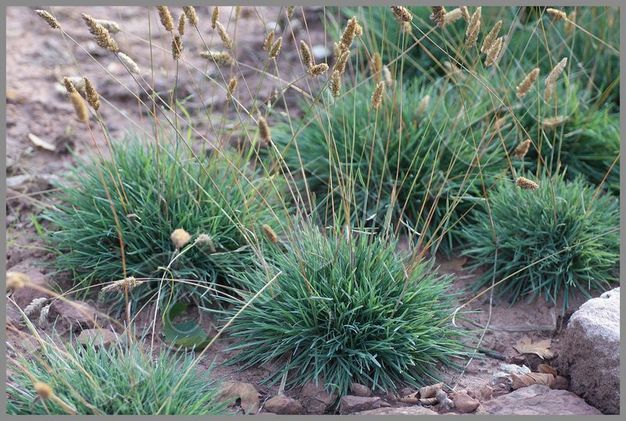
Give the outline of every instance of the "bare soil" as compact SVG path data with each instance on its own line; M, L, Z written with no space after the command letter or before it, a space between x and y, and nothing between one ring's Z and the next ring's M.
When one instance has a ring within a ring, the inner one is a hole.
M129 130L150 131L150 119L138 104L137 97L146 99L123 67L113 57L105 55L93 42L79 15L84 12L98 18L112 19L122 24L124 31L116 36L121 48L143 68L154 69L154 76L148 72L145 76L158 81L157 87L167 91L177 76L171 65L169 39L154 27L159 24L152 13L152 31L147 26L147 10L142 7L56 7L52 10L70 36L65 38L50 28L29 7L7 7L7 115L6 119L7 177L11 182L7 191L7 270L19 265L20 271L27 272L29 268L43 273L50 284L69 281L58 277L52 268L53 258L37 233L32 217L51 201L51 179L63 176L74 160L71 150L78 156L90 155L107 144L100 128L93 127L93 133L87 133L82 123L77 121L60 83L63 76L85 75L94 80L103 98L102 114L112 138L123 136ZM491 320L479 348L490 351L490 356L478 353L463 372L445 372L445 382L457 390L478 390L488 383L499 364L519 357L513 346L525 334L535 340L551 338L553 351L559 351L560 306L552 306L539 299L531 303L521 302L511 306L507 302L494 299L490 308L490 294L486 293L464 308L473 312L458 324L472 330L467 344L476 347L486 322ZM242 100L253 107L255 98L269 98L281 82L262 75L264 26L279 16L279 8L244 8L239 26L242 30L235 35L236 54L244 65L239 70L245 77L249 97ZM191 112L200 136L212 141L206 114L208 103L213 113L223 112L237 124L241 124L233 110L226 107L224 92L219 90L207 91L203 97L191 95L196 85L203 83L201 74L183 69L178 73L177 98L187 98L186 106ZM202 367L214 366L214 375L221 379L253 383L265 398L276 394L277 386L269 387L261 383L272 371L272 367L259 367L243 371L223 363L230 356L225 350L233 343L227 336L219 339L204 356ZM284 80L295 80L302 69L295 47L295 36L287 29L279 64ZM451 260L441 260L441 271L456 274L455 289L462 293L458 302L463 303L476 295L466 290L473 277L463 269L464 258L457 257ZM185 60L211 77L220 78L219 70L195 54L206 47L195 37L185 37ZM324 44L325 36L320 17L312 14L300 29L311 45ZM17 326L17 330L7 330L7 341L22 347L24 328ZM55 145L53 152L36 146L29 139L29 133ZM151 323L151 312L146 311L138 322L138 330ZM209 22L210 7L199 7L198 11L201 22ZM289 95L287 112L297 113L297 101ZM209 46L218 46L220 40L213 36L205 39ZM580 297L571 302L570 313L584 301ZM230 8L222 7L222 16L233 16ZM152 50L146 41L151 38L154 44ZM210 328L210 320L204 320L205 327ZM286 392L297 398L297 391Z

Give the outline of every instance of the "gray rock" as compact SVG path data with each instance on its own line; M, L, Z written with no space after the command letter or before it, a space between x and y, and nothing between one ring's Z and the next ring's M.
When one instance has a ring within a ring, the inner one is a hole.
M420 406L411 406L409 407L394 407L396 408L389 407L357 412L352 415L438 415L436 412L424 407Z
M571 384L570 390L582 397L589 403L607 414L619 414L620 406L620 360L619 356L620 336L620 289L616 288L584 303L571 317L562 337L562 348L556 363L556 368L562 373L570 376Z
M339 410L340 414L347 414L381 408L382 407L389 407L390 405L379 397L364 397L349 395L341 397Z
M79 335L76 339L76 342L82 345L89 346L104 347L108 347L118 341L118 337L115 332L107 329L86 329L81 331Z
M562 390L554 390L544 385L532 385L482 403L481 407L482 409L481 413L485 413L495 415L601 415L600 411L586 403L583 399L570 392Z
M74 331L79 331L83 329L89 329L97 327L98 312L95 308L85 302L65 300L54 300L51 306L51 319L58 317L64 328Z

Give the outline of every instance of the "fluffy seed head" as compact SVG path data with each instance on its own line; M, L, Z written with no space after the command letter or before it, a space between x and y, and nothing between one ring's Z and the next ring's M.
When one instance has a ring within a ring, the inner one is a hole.
M350 55L350 51L348 50L342 50L337 58L337 60L333 66L333 70L335 70L339 71L339 73L343 75L344 72Z
M117 55L120 60L131 73L136 74L140 74L140 70L138 66L135 62L135 61L125 54L121 52L120 51Z
M555 66L550 72L546 78L545 83L547 85L556 83L556 81L561 74L565 68L567 64L567 57L564 57L560 62L555 65Z
M308 46L304 40L300 40L300 52L304 66L308 68L313 67L311 66L315 65L314 58Z
M208 234L204 234L204 233L199 235L195 241L196 245L204 247L208 247L209 251L214 252L215 252L215 247L212 238Z
M42 382L37 382L34 384L34 388L39 397L44 400L48 399L53 395L53 391L51 387L47 384Z
M194 7L192 6L183 6L183 8L184 14L191 25L196 26L197 26L198 22L198 16Z
M20 272L13 272L11 271L6 273L6 290L15 290L21 288L25 285L31 282L29 277L25 274Z
M546 11L552 18L556 21L563 19L567 19L567 14L563 11L558 9L552 8L547 8Z
M216 23L216 28L224 46L227 49L232 49L232 41L230 37L223 26L218 20Z
M271 47L274 41L275 33L276 32L272 31L270 32L269 32L264 40L263 46L263 50L264 50L268 51Z
M259 116L258 119L258 123L257 121L260 136L262 140L266 142L270 142L271 140L271 134L269 126L266 120L263 116Z
M83 99L77 91L76 91L69 94L69 98L73 106L77 117L79 121L83 122L87 122L89 117L88 110Z
M462 18L463 18L463 13L460 7L454 9L449 12L445 13L443 18L444 24L445 25L450 24Z
M232 95L234 92L237 86L237 79L233 78L231 78L227 87L227 97L229 100L232 99Z
M503 37L499 37L492 43L491 48L487 51L487 56L484 63L487 68L494 64L498 57L500 56L503 44L504 39Z
M282 47L282 37L279 37L273 44L269 50L268 54L270 58L275 59L276 59L280 52Z
M514 151L514 156L519 159L523 159L526 155L529 150L530 146L532 142L531 139L526 139L517 146Z
M117 22L109 20L99 19L95 19L96 22L101 25L106 29L112 34L117 33L121 31L121 27L120 26Z
M535 182L524 177L518 177L516 180L516 185L521 188L523 189L530 190L535 190L539 188L539 184Z
M378 82L374 91L371 98L371 106L375 109L377 109L381 106L383 98L384 92L385 84L383 81L379 81L381 82Z
M185 28L185 14L181 14L179 18L178 25L178 34L182 36L183 34L184 36Z
M200 53L200 56L214 61L218 65L230 65L234 63L234 59L228 52L224 51L205 51Z
M321 75L325 73L328 69L329 68L327 64L325 63L319 63L321 64L314 65L309 68L308 73L312 76L316 77Z
M518 98L523 98L528 92L539 75L540 69L537 67L532 70L526 75L522 81L516 88Z
M564 116L557 116L555 117L547 118L543 120L541 124L543 128L548 129L553 129L560 126L566 122L568 117Z
M412 13L406 8L402 6L391 6L391 9L395 17L398 21L399 22L411 22L413 18Z
M46 297L40 297L32 300L24 309L24 314L28 317L32 316L40 310L48 300L48 298Z
M168 7L166 6L156 6L159 14L160 21L163 26L168 32L172 32L174 28L174 24L173 19Z
M388 67L389 66L384 65L382 69L382 73L383 79L385 83L388 87L391 87L393 84L393 79L390 71Z
M466 44L465 42L466 47L473 47L476 43L477 38L480 31L481 23L481 7L477 7L475 11L472 15L468 24L466 31Z
M185 230L180 228L174 230L171 234L170 238L172 242L176 249L180 249L186 245L191 239L191 235Z
M485 37L482 45L480 51L482 53L487 53L490 49L499 34L502 24L502 20L498 20L489 33Z
M130 276L130 277L115 281L101 289L101 293L112 291L123 291L127 290L129 291L146 282L138 280L134 277Z
M215 29L219 18L219 9L216 5L213 9L211 17L211 25L212 29Z
M432 9L432 14L430 15L430 19L439 27L443 27L445 23L445 19L446 9L442 6L433 6Z
M112 37L107 29L102 25L96 22L94 18L88 15L83 13L82 17L89 29L91 34L94 35L95 39L97 43L100 47L112 52L115 53L119 52L119 47L115 40Z
M340 47L344 50L348 50L352 44L355 34L356 26L358 23L356 17L353 17L349 19L343 32L341 38Z
M178 60L183 50L183 47L182 38L179 33L173 36L171 47L172 51L172 56L174 60Z
M338 97L340 95L341 87L341 74L338 70L334 70L331 75L330 82L330 86L331 92L334 97Z
M92 83L89 79L85 77L84 79L86 96L87 101L92 108L97 111L99 109L100 103L99 99L99 95L97 91Z
M47 11L45 10L35 10L35 14L36 13L53 29L59 29L60 27L59 23L55 17Z
M278 242L278 237L274 230L268 225L267 224L263 224L262 226L262 230L267 239L271 242L275 244Z
M73 82L70 78L66 77L64 77L63 80L67 93L70 94L74 92L76 92L76 90L75 86Z

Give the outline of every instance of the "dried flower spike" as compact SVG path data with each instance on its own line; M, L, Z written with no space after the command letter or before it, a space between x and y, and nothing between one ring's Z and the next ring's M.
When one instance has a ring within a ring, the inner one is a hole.
M375 52L372 58L372 71L376 82L380 81L382 78L382 58L380 54L381 53Z
M308 73L312 76L316 77L321 75L325 73L328 69L329 68L327 64L325 63L321 63L316 65L311 66L308 70Z
M455 8L449 12L445 13L443 18L444 22L444 26L452 23L462 18L463 18L463 13L461 9L462 8Z
M87 122L89 117L88 111L83 99L82 98L79 93L75 91L69 94L69 97L79 121L83 122Z
M227 49L232 49L232 41L230 37L223 26L218 20L216 23L216 28L224 46Z
M211 17L211 25L212 29L215 29L219 18L219 9L216 5L213 9Z
M140 70L137 64L130 57L123 53L119 52L117 55L120 60L131 73L136 74L140 74Z
M232 96L237 86L237 79L233 78L231 78L227 87L227 99L230 100L232 99Z
M130 277L115 281L108 285L102 288L100 292L104 293L111 291L123 291L127 290L129 291L146 282L144 281L139 281L134 277L130 276Z
M186 17L185 19L185 14L181 14L179 18L178 25L178 34L182 36L183 34L184 36L185 28L185 23Z
M70 78L66 77L64 77L63 80L67 93L70 94L74 92L76 92L76 88L74 85L74 84Z
M99 99L99 95L97 91L94 86L89 79L85 77L84 79L85 87L86 99L89 104L93 109L97 111L99 109L100 103Z
M469 22L471 17L467 6L460 6L460 8L462 15L463 19L467 22Z
M353 17L349 19L343 32L341 37L340 48L343 50L349 50L354 38L355 34L356 26L358 23L356 17Z
M567 117L565 116L555 116L557 117L548 118L544 119L541 124L543 128L548 129L553 129L563 124L567 121Z
M272 46L274 41L275 33L276 32L272 31L270 32L269 32L264 40L263 46L263 50L268 51L271 47Z
M176 249L180 249L186 245L190 240L191 236L188 232L181 228L179 228L174 230L171 234L170 238L172 242Z
M91 34L95 37L97 43L100 47L112 52L115 53L119 52L119 48L116 42L112 37L109 32L105 27L100 24L96 22L94 18L88 15L83 13L82 17L89 29Z
M201 57L209 59L213 61L218 65L230 65L234 63L234 59L228 52L224 51L205 51L200 53Z
M378 82L374 91L371 98L371 105L374 109L378 109L381 106L383 98L384 92L385 83L383 81L379 82Z
M302 59L304 65L307 69L315 65L314 58L311 52L311 51L305 41L301 40L300 43L300 52Z
M51 387L47 384L42 382L38 382L34 383L34 388L39 397L43 400L47 400L48 399L53 395L53 391Z
M393 84L393 79L390 71L388 67L389 66L384 65L382 69L382 77L385 83L388 87L391 87Z
M488 50L486 59L484 64L487 68L493 65L498 58L500 56L504 40L502 36L498 38L492 44L491 48Z
M109 20L99 19L95 19L96 22L101 25L106 29L112 34L117 33L121 31L121 29L120 25L116 22Z
M532 85L538 77L540 69L537 67L530 71L516 88L518 98L523 98L527 93L530 89Z
M172 56L174 60L178 60L183 50L182 37L178 34L177 34L173 37L171 46L172 50Z
M547 8L546 11L549 15L553 17L555 21L557 21L563 19L567 20L567 14L563 11L558 9L552 8Z
M184 14L191 25L196 26L197 26L198 22L198 16L194 7L192 6L183 6L183 10Z
M282 44L282 37L279 37L273 44L270 49L268 54L271 59L276 59L279 54L281 50Z
M432 14L430 15L430 19L439 27L443 27L445 23L445 19L446 9L442 6L433 6L432 9Z
M466 47L473 47L476 43L477 38L480 31L481 23L481 7L477 7L475 11L472 15L468 24L466 32L466 44L465 42Z
M262 230L267 239L272 243L276 244L278 241L278 237L274 230L268 225L267 224L263 224L262 226Z
M391 9L395 17L398 22L411 22L413 18L412 13L406 8L402 6L391 6Z
M567 57L564 57L560 62L555 65L555 66L550 72L546 78L545 83L546 85L550 84L554 84L565 68L567 64Z
M521 188L523 189L530 190L535 190L539 188L539 184L535 182L524 177L518 177L516 180L516 185Z
M513 153L515 157L519 159L523 159L526 155L529 150L530 146L532 142L531 139L526 139L518 145L515 149Z
M338 97L340 93L341 89L341 74L338 70L334 70L331 75L330 82L330 86L331 92L334 97Z
M59 29L60 25L56 18L46 10L35 10L35 14L36 13L53 29Z
M166 31L171 32L173 31L174 27L173 19L168 7L166 6L156 6L159 14L160 21L163 26L166 30Z
M269 126L266 120L263 116L259 116L258 119L258 123L257 121L260 136L263 141L269 143L271 140L271 134Z
M338 57L333 67L333 71L335 70L339 71L339 73L343 75L344 72L347 64L350 53L350 51L348 50L343 50Z
M487 53L490 49L494 42L498 36L502 25L502 20L498 20L489 33L485 37L482 45L480 51L482 53Z

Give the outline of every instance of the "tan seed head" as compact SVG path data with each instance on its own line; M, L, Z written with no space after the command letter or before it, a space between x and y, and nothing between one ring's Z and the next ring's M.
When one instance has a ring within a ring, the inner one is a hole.
M84 79L86 96L87 101L92 108L97 111L100 106L99 95L97 91L92 83L89 79L85 77Z
M185 23L186 17L185 19L185 14L181 14L179 18L178 25L178 34L182 36L185 32Z
M268 225L267 224L263 224L262 226L262 230L267 239L272 243L276 244L278 241L278 237L274 230Z
M314 65L310 67L308 71L310 75L315 77L319 76L323 74L327 71L329 67L326 63L319 63L321 64Z
M371 104L372 108L377 109L381 106L383 98L384 93L385 83L381 81L377 83L377 84L371 98Z
M334 70L331 75L330 82L330 87L333 97L337 97L340 95L341 87L341 74L338 70Z
M36 13L53 29L59 29L60 25L56 18L46 10L35 10L35 14Z
M504 38L499 36L492 44L490 49L488 50L484 65L487 67L489 67L494 64L500 55L502 50Z
M402 6L391 6L392 14L393 12L394 16L398 22L411 22L413 18L412 13L406 8Z
M567 14L563 11L558 9L552 8L547 8L546 11L552 18L556 21L563 19L567 20Z
M171 234L170 238L172 242L176 249L180 249L186 245L190 240L191 236L188 232L181 228L179 228L174 230Z
M275 35L275 33L276 32L272 31L268 33L264 40L263 46L263 50L268 51L270 51L269 50L273 44Z
M171 46L172 50L172 56L174 60L179 60L180 57L183 50L183 48L182 37L178 34L177 34L173 37Z
M120 60L125 67L127 68L130 73L136 74L140 74L140 70L138 66L135 62L135 61L125 54L121 52L120 51L117 55Z
M223 26L218 20L216 23L216 28L224 46L227 49L232 49L232 41L230 37Z
M541 124L544 129L554 129L560 126L566 122L568 118L565 116L557 116L555 117L547 118L543 120Z
M432 9L432 14L430 15L430 19L439 27L443 27L445 24L445 19L446 9L442 6L433 6Z
M356 27L358 23L356 17L354 16L349 19L343 32L341 38L340 47L344 50L348 50L352 44L355 35Z
M217 65L231 65L235 62L233 58L227 51L205 51L200 53L201 57L211 60Z
M211 25L212 29L215 29L219 18L219 9L216 5L213 9L211 17Z
M84 101L80 95L77 91L76 91L69 94L69 98L73 106L77 117L79 121L83 122L87 122L89 118L89 113Z
M539 188L539 184L535 182L524 177L518 177L516 180L516 184L519 188L527 190L535 190Z
M519 159L523 159L526 155L528 152L532 142L531 139L526 139L517 146L514 151L514 156Z
M192 6L183 6L183 8L184 14L191 25L196 26L197 26L198 22L198 16L194 7Z
M101 25L106 29L112 34L117 33L121 31L121 27L120 26L117 22L109 20L99 19L95 19L96 22Z
M163 26L168 32L172 32L174 28L174 24L173 19L168 7L166 6L156 6L159 14L160 21Z
M443 20L444 22L444 26L452 23L462 18L463 18L463 13L460 7L452 10L444 14Z
M489 33L485 37L482 45L480 51L482 53L487 53L491 48L491 47L498 36L502 25L502 20L498 20Z
M300 52L303 64L307 69L315 65L314 58L307 44L304 40L300 40Z
M237 86L237 79L235 79L234 77L230 79L227 89L227 97L230 101L232 98L232 96Z
M537 67L530 71L524 78L520 84L516 87L517 93L518 98L523 98L527 93L530 89L537 78L539 74L540 69Z
M273 44L269 50L268 54L271 59L276 59L280 52L282 47L282 37L279 37Z
M34 384L34 388L39 397L43 400L47 400L48 399L53 395L53 391L51 387L47 384L42 382L37 382Z
M119 52L119 47L117 43L113 38L105 27L98 23L96 21L93 17L83 13L82 17L89 29L91 34L94 35L97 44L102 48L106 49L111 52L115 53Z
M475 11L472 15L468 24L466 31L466 39L465 46L469 48L469 47L473 47L476 43L478 35L480 31L481 25L481 7L477 7Z
M269 143L271 140L271 134L269 126L266 120L263 116L259 116L258 119L258 123L257 121L260 137L264 142Z

